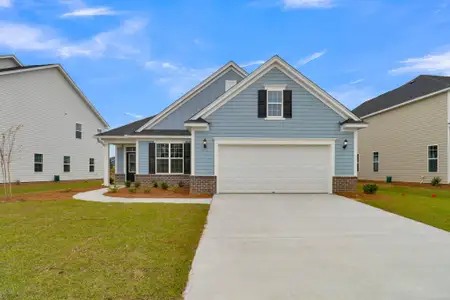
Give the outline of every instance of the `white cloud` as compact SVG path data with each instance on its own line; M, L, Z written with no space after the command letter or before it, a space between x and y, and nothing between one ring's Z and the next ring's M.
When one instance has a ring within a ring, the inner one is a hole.
M70 17L80 17L99 16L107 16L116 15L120 13L108 7L92 7L90 8L85 8L79 9L63 14L61 17L65 18Z
M50 28L18 23L0 22L0 46L6 47L13 50L32 51L40 51L45 52L65 58L77 56L83 56L93 58L107 57L122 58L127 58L140 52L141 39L134 36L143 30L146 25L146 21L141 19L131 19L125 21L118 27L109 31L102 32L86 40L72 41L58 35Z
M282 0L282 5L283 3L284 8L289 9L313 8L329 8L333 7L333 0Z
M244 68L251 66L264 64L262 63L266 62L263 60L255 60L257 61L252 61L244 63L240 65L243 69Z
M316 59L317 59L324 55L327 51L326 49L322 51L314 53L298 61L295 66L298 67L305 65Z
M125 115L132 117L136 119L142 119L145 118L141 115L133 113L127 112L126 111Z
M355 86L351 84L347 84L336 87L335 89L331 89L330 94L339 101L348 107L352 109L354 108L363 102L372 98L376 96L376 92L370 87L365 87Z
M353 85L360 83L364 81L364 79L359 79L352 81L348 84Z
M404 66L390 70L389 73L394 75L399 74L423 72L430 73L445 75L450 75L450 51L437 54L432 54L417 58L410 58L400 62Z
M12 0L0 0L0 8L8 8L12 6Z

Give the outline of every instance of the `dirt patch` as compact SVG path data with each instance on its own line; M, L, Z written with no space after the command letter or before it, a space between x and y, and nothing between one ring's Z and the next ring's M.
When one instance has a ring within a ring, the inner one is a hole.
M112 193L108 192L104 194L105 196L127 198L211 198L210 194L191 195L188 188L184 187L180 187L175 191L164 190L160 188L152 188L151 193L145 193L143 188L138 189L136 193L132 193L128 191L128 188L124 188L120 189L117 193Z
M340 193L337 193L338 195L353 199L358 200L363 200L361 201L368 200L392 200L392 197L386 195L376 194L354 193L356 192L345 192Z
M99 189L99 187L90 187L88 188L79 188L68 190L70 189L64 190L59 190L39 192L35 192L15 195L11 198L6 200L7 199L0 198L0 203L12 202L23 201L31 201L64 200L68 200L73 199L73 195L83 192Z
M382 186L386 186L415 187L433 188L436 189L449 189L450 191L450 185L448 184L442 184L438 186L433 186L429 183L425 183L409 182L397 182L387 183L383 181L373 181L359 180L358 183L365 184L373 183Z

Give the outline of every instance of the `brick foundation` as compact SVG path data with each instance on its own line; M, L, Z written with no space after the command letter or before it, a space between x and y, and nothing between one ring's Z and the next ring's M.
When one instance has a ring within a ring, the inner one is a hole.
M214 176L190 176L190 193L195 195L196 194L215 194L216 192L216 177Z
M159 175L153 174L136 174L135 182L136 181L137 181L141 182L142 186L150 186L152 185L154 181L161 182L165 182L169 184L170 185L180 184L181 181L183 185L188 187L190 184L190 175L163 175L157 174Z
M118 185L122 185L124 184L126 175L124 174L115 174L115 180L114 184Z
M356 192L357 190L357 177L333 177L333 193L344 192Z

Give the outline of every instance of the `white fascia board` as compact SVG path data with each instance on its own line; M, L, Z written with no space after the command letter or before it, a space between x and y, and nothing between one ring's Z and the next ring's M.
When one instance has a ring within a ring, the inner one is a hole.
M142 130L151 128L171 113L177 109L182 105L191 99L196 95L212 84L215 80L227 72L232 69L243 78L247 76L248 73L231 60L230 62L226 64L215 72L209 76L196 86L166 108L161 112L138 129L137 132L141 132Z
M412 103L418 101L446 92L450 91L450 88L447 88L440 90L423 96L415 98L399 104L397 105L392 106L385 109L380 110L376 112L360 117L360 119L365 119L382 113L401 107Z
M341 131L353 131L366 128L370 125L367 124L342 124L341 127Z
M209 105L196 114L190 119L206 118L226 103L226 102L234 97L244 90L271 70L276 67L279 69L310 93L328 106L345 119L349 118L359 122L360 119L344 106L318 86L277 56L275 56L261 66L251 74L245 78L239 83L230 89Z
M215 145L222 145L226 144L231 145L328 145L335 144L336 139L327 139L315 138L301 139L291 138L287 139L287 138L282 139L266 138L214 138Z
M184 127L189 130L192 129L200 130L205 131L209 131L209 124L205 123L189 123L189 122L184 124Z
M100 114L97 110L84 94L81 90L75 83L64 69L58 64L53 64L55 65L51 65L39 67L24 69L20 69L3 72L0 72L0 76L13 74L18 73L29 72L43 70L47 69L56 68L62 73L65 78L71 85L96 116L105 126L105 127L109 128L109 124L106 121Z

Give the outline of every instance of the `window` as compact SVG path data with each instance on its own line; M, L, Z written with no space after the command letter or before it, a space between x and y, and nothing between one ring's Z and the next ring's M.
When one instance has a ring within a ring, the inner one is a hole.
M377 152L373 152L373 170L374 172L378 172L379 170L379 153Z
M178 174L182 174L184 169L184 144L178 143L171 144L165 143L167 144L156 144L156 173Z
M78 123L76 123L76 139L82 139L82 124Z
M283 101L282 99L283 91L278 90L276 91L272 90L268 90L267 93L267 117L272 117L281 118L283 115Z
M100 128L97 129L97 134L98 134L102 133L102 129Z
M63 166L64 172L70 172L70 156L64 156L63 161Z
M428 172L438 172L438 145L431 145L429 146L428 147Z
M95 159L93 158L89 158L89 172L94 172L95 170Z
M360 154L357 154L357 172L359 172L360 168Z
M226 80L225 83L225 91L229 90L231 88L238 83L237 82L236 80Z
M43 154L34 154L34 172L43 172Z

